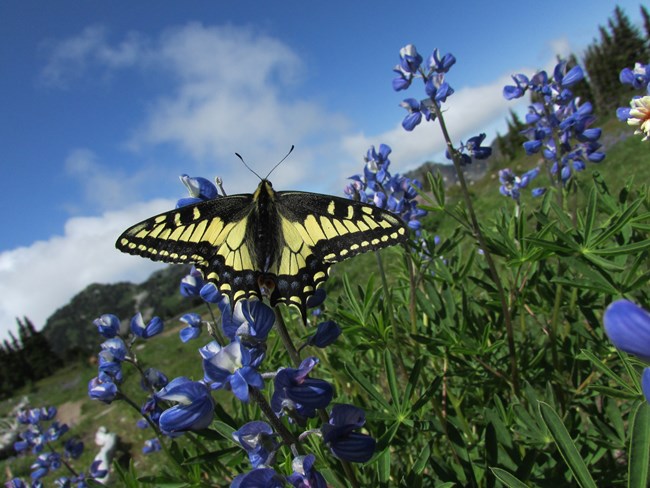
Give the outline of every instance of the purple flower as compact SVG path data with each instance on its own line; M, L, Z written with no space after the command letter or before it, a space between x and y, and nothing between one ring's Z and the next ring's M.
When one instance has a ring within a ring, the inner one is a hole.
M353 462L367 462L372 456L374 452L376 443L375 439L367 435L354 431L360 428L365 424L365 415L363 411L357 407L350 405L335 405L331 410L329 422L321 427L324 442L328 445L333 454L341 459Z
M112 338L116 336L120 333L120 327L121 323L118 317L112 314L104 314L98 318L93 321L93 323L98 329L99 333L103 336L107 338Z
M522 97L529 86L529 79L525 75L521 74L512 75L513 80L515 81L515 85L506 85L503 89L503 94L505 99L510 100Z
M275 454L280 445L277 439L278 435L274 433L273 429L266 423L261 421L253 421L247 423L232 434L234 440L244 448L247 453L252 466L256 468L262 465L268 465L272 464Z
M294 488L327 488L327 484L323 476L313 468L315 461L315 457L313 453L306 456L298 456L292 460L292 465L293 473L287 478Z
M414 98L404 99L400 105L408 111L408 115L404 119L402 123L403 128L408 131L412 131L421 122L423 113L427 116L430 113L427 108Z
M304 423L305 417L314 417L317 409L325 408L330 403L333 396L333 386L326 381L307 377L318 362L318 358L312 357L303 360L298 369L292 368L282 368L276 375L274 381L274 391L271 402L271 406L276 414L280 415L284 413L289 415L301 424Z
M321 348L324 348L334 343L341 333L341 329L336 322L330 320L330 321L321 322L317 327L317 332L309 339L308 344Z
M130 324L131 330L135 335L144 339L147 339L156 335L162 332L164 327L163 322L159 317L153 317L145 326L143 318L141 313L137 313L132 319Z
M184 277L181 281L180 286L180 292L182 296L189 297L195 297L199 296L201 290L204 285L203 278L201 272L197 270L193 265L190 273Z
M445 54L441 59L440 57L440 53L437 47L429 57L427 62L429 69L437 73L447 73L451 67L455 64L456 58L450 53Z
M143 454L149 454L154 453L159 451L163 448L162 447L159 440L157 438L153 438L145 441L143 446L142 449Z
M273 468L257 468L248 473L237 476L230 485L231 488L282 488L285 486L285 482L284 478L277 474Z
M227 346L221 349L209 359L203 359L204 380L213 389L218 389L222 388L231 389L237 398L245 402L249 400L249 387L260 389L264 388L264 382L262 377L251 365L252 358L250 352L245 346L238 342L233 342Z
M199 314L195 313L188 313L181 316L179 320L187 325L187 326L180 330L180 338L183 343L185 343L200 336L202 322Z
M219 196L217 188L214 184L205 178L201 177L191 177L185 174L180 176L181 182L185 185L188 190L190 197L199 199L203 201L213 199Z
M162 412L159 419L159 424L162 431L167 434L183 432L190 430L200 430L207 427L212 421L214 414L214 402L206 385L202 383L192 381L184 377L178 377L173 380L165 387L155 394L156 399L168 401L178 404Z
M152 388L157 390L167 385L169 381L167 377L159 370L155 368L151 367L144 370L144 376L141 381L141 386L144 391L148 391Z
M74 437L67 440L64 444L64 451L65 455L69 458L76 459L80 457L83 452L84 448L84 443L77 438Z
M611 303L605 312L603 319L604 324L607 335L614 346L623 351L636 356L645 361L650 363L650 313L632 302L627 300L622 299Z
M88 393L90 398L94 400L98 400L103 402L109 404L116 398L118 392L117 387L112 381L101 381L98 377L91 379L88 385Z

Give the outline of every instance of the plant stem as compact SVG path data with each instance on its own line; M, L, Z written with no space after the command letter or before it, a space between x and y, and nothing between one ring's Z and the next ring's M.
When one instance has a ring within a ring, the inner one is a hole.
M294 365L294 366L298 367L301 363L301 359L300 355L293 342L289 334L285 323L282 315L276 306L274 310L276 319L275 324L276 329L278 332L281 340Z
M436 102L431 105L435 112L446 143L448 152L451 156L461 188L467 211L471 220L473 237L477 240L480 247L483 251L493 281L496 285L506 328L507 340L511 366L512 386L515 394L517 395L519 391L518 371L513 326L509 307L506 296L493 259L480 228L471 200L468 189L458 157L446 127L441 111Z

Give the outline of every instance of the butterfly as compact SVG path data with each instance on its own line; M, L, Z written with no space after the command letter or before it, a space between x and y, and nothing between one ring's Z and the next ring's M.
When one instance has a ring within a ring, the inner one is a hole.
M232 305L243 299L268 297L272 306L281 303L298 307L305 319L307 299L326 281L331 265L367 251L379 249L405 242L408 237L408 228L400 218L393 213L368 204L340 197L296 191L275 191L269 180L260 178L261 182L254 193L218 197L173 210L147 219L127 229L117 240L116 247L126 253L147 257L153 260L174 263L193 263L207 281L214 282L220 292L228 297Z

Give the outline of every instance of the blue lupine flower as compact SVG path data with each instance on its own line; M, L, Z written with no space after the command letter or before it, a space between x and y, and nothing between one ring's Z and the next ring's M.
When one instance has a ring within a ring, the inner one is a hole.
M367 435L354 431L360 428L365 424L365 415L363 411L357 407L350 405L335 405L332 409L330 415L329 423L323 424L321 428L323 435L323 439L334 455L341 459L353 462L366 462L371 458L374 452L376 443L375 439Z
M156 438L152 438L154 439L145 440L142 450L143 454L149 454L157 452L161 450L162 448L160 441Z
M613 302L606 310L603 319L606 333L614 346L623 351L636 356L646 362L650 362L650 313L632 302L624 299ZM650 404L650 368L646 367L643 372L641 384L643 393L646 399Z
M110 359L119 362L124 361L128 352L126 346L124 342L121 338L116 337L105 341L100 345L102 352L106 351L105 352L110 355ZM109 358L109 356L105 357Z
M429 57L427 62L429 69L437 73L447 73L451 67L455 64L456 58L450 53L445 54L441 59L439 49L435 48L433 52Z
M308 375L318 362L317 358L312 357L304 359L298 369L292 368L282 368L276 375L274 379L274 392L270 403L276 415L287 414L302 425L306 417L314 417L317 409L325 408L331 402L333 395L333 388L331 384L324 380L308 378Z
M530 182L539 175L539 169L535 168L525 173L520 177L514 174L508 167L499 171L499 179L501 183L500 192L503 195L511 198L516 201L519 201L521 193L520 190L527 187ZM533 191L534 196L540 189L537 189Z
M192 381L184 377L177 377L155 395L158 400L167 400L178 404L162 412L159 419L159 425L162 431L167 434L184 432L191 430L200 430L210 425L214 416L214 401L207 386L202 383Z
M403 71L413 74L417 73L423 60L422 56L418 53L416 48L413 44L409 44L400 49L400 66Z
M647 89L650 82L650 64L644 65L638 62L637 61L633 69L625 68L620 72L619 79L622 84L629 84L636 90L642 90Z
M422 56L418 54L415 46L409 44L400 50L400 63L392 70L399 75L395 78L394 77L392 84L395 91L405 90L409 87L415 75L418 71L422 62Z
M61 465L60 455L55 452L52 452L39 455L30 467L32 471L31 476L32 480L39 480L50 472L54 471L60 467Z
M150 367L145 370L143 378L141 380L141 386L144 391L148 391L153 388L157 390L162 388L167 385L169 381L166 375L156 368Z
M57 440L66 433L67 433L69 429L68 425L64 423L62 424L57 421L53 421L47 429L45 433L45 436L48 442L52 442Z
M389 146L382 144L378 153L373 146L368 150L365 157L364 175L354 175L349 178L354 181L344 189L350 199L366 202L372 202L378 207L387 209L398 215L413 229L417 231L420 227L419 218L426 215L426 211L418 208L416 200L418 188L422 189L419 181L410 179L398 174L392 176L387 169L391 161L387 158L391 151Z
M163 321L158 317L153 317L145 326L142 314L138 312L132 319L130 324L131 330L135 335L144 339L147 339L156 335L162 332L164 327Z
M67 440L64 444L64 451L65 455L69 458L76 459L80 457L84 449L84 442L74 437Z
M181 181L186 187L191 197L200 199L201 201L213 199L219 196L217 187L210 181L202 177L190 177L184 174L179 177Z
M204 284L200 291L200 295L203 300L209 303L213 303L218 304L219 308L228 304L228 297L220 292L214 283L210 282Z
M427 107L422 104L417 100L413 98L409 98L402 101L400 105L408 111L408 115L404 119L402 123L403 128L408 131L412 131L421 122L423 113L427 119L432 116Z
M458 149L457 148L456 153L460 158L460 165L465 166L471 164L472 158L480 160L487 159L492 153L492 148L488 146L480 146L486 137L485 132L478 135L470 138L469 138L466 143L461 143ZM447 149L445 154L448 159L452 159L449 150Z
M232 340L237 338L243 343L249 345L255 344L266 341L269 333L275 322L275 314L272 308L261 301L257 300L240 300L235 307L232 318L233 324L237 324L237 328L233 331L227 329L224 320L224 333Z
M112 381L102 381L97 377L92 379L91 379L88 385L88 393L90 398L94 400L98 400L103 402L109 404L116 398L118 392L117 387Z
M5 483L5 488L28 488L28 486L19 478L13 478Z
M121 323L118 317L112 314L104 314L98 318L93 321L93 323L98 329L99 333L103 336L107 338L112 338L116 336L120 333L120 327Z
M181 316L179 320L188 325L179 331L181 342L185 343L191 340L196 338L200 336L201 331L201 327L202 323L200 315L196 313L188 313Z
M336 322L330 320L318 324L316 333L309 339L308 344L321 348L324 348L334 343L341 333L341 329Z
M574 171L584 170L584 161L599 162L605 158L604 152L599 151L600 145L597 141L601 135L601 130L589 127L595 120L590 102L579 104L569 88L584 78L584 73L578 65L567 71L567 62L561 60L554 68L553 76L550 80L545 71L538 71L530 80L523 75L514 75L515 86L510 85L504 88L504 97L508 99L519 98L528 90L534 92L539 100L531 104L525 121L530 127L521 133L529 138L523 145L527 155L541 153L549 165L551 173L558 183L566 183ZM535 193L539 194L542 190L538 189ZM556 148L556 139L560 142Z
M227 346L222 348L218 352L208 359L203 359L204 381L210 384L211 389L218 389L222 388L231 389L235 396L246 403L249 398L249 387L260 389L264 388L264 382L262 376L251 365L252 358L250 352L245 346L238 342L233 342Z
M614 345L619 349L630 354L634 355L647 362L650 362L650 313L632 302L627 300L622 299L614 302L606 309L603 319L606 333Z
M282 477L271 468L257 468L248 473L237 476L232 482L230 486L232 488L282 488L286 485L284 478Z
M104 478L107 474L109 472L105 469L100 468L102 464L102 460L97 460L92 463L90 468L89 470L91 478L98 479Z
M202 274L193 265L189 274L182 278L180 285L180 292L182 296L189 297L198 297L202 288L204 285Z
M293 473L286 479L296 488L327 488L327 483L323 476L313 468L315 461L315 457L313 453L306 456L298 456L292 460L292 465Z
M271 465L276 452L280 446L278 440L278 436L268 424L262 421L253 421L247 423L232 434L234 440L246 450L251 464L255 468L264 465Z
M511 75L514 81L515 81L515 85L506 85L503 89L503 95L506 100L510 100L522 97L525 93L530 83L529 78L522 74Z

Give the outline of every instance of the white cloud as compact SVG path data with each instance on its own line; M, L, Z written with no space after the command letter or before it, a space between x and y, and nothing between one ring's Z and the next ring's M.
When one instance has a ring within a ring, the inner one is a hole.
M15 330L15 317L28 316L40 328L49 316L58 308L66 304L76 294L92 282L109 283L125 280L137 282L142 281L153 271L163 266L142 258L124 254L115 249L114 244L118 235L130 225L160 212L173 208L175 201L155 200L150 202L138 204L118 212L108 212L96 217L74 217L66 222L63 235L51 237L48 241L38 241L27 247L22 247L0 253L0 296L4 297L0 304L0 339L7 337L8 330Z
M83 203L85 208L90 204L101 210L115 209L116 203L129 201L133 199L132 195L136 194L140 185L147 182L148 174L146 170L141 170L131 174L127 174L123 171L101 164L93 151L85 148L79 148L71 150L64 163L67 174L77 180L77 184L82 188L84 198ZM69 207L75 213L79 213L79 208Z
M147 118L131 139L131 148L170 143L182 148L198 161L232 161L238 172L241 168L232 155L237 151L262 175L294 144L299 148L317 144L333 134L338 137L346 127L345 117L332 113L316 103L299 99L294 90L301 80L303 65L293 50L276 39L253 33L249 30L230 27L207 27L194 22L181 28L168 31L160 39L156 57L158 64L171 73L177 84L173 92L154 101ZM285 174L289 179L288 184L299 181L314 160L302 160L298 168ZM309 157L310 151L297 152L294 156Z
M40 75L41 81L46 84L63 88L68 86L71 81L85 74L87 70L93 67L97 67L113 69L133 66L138 62L142 62L146 52L146 42L138 33L130 33L126 35L124 40L112 48L107 42L108 29L99 25L93 25L85 28L79 35L60 41L50 41L45 43L43 47L48 54L48 61Z

